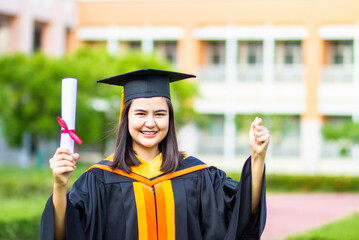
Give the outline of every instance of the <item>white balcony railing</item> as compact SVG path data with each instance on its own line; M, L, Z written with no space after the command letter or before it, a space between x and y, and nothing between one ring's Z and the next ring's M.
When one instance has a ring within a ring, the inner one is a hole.
M243 66L239 65L237 72L237 80L240 82L259 82L263 81L263 66L261 65L249 66L251 65Z
M214 154L219 155L223 154L224 150L223 144L224 140L223 135L221 136L211 136L202 133L200 136L200 143L198 147L198 153L201 154Z
M322 82L326 82L341 83L347 82L348 83L353 82L353 66L351 65L327 65L322 68Z
M304 68L302 64L298 65L281 65L275 66L273 78L275 82L302 82L304 78ZM257 83L263 81L263 65L253 65L255 66L247 65L238 65L236 78L238 82L252 82ZM226 72L225 65L210 65L200 68L199 74L201 81L210 82L225 82L226 78Z
M223 65L207 65L209 66L205 66L200 69L199 72L200 81L209 82L225 82L226 76L225 70L225 66Z
M295 65L279 65L275 66L274 73L274 81L277 82L302 82L304 79L304 68L302 64L299 64Z

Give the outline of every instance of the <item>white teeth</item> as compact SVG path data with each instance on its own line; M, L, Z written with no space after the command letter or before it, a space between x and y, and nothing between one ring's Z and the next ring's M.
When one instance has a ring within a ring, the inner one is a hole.
M157 133L155 132L143 132L145 131L141 132L146 135L149 135Z

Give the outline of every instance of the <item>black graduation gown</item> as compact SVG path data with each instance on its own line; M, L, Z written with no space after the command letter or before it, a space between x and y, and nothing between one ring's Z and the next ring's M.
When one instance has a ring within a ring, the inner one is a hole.
M249 157L243 168L240 183L226 177L224 172L214 167L209 167L199 160L193 157L188 157L173 174L165 174L149 179L133 173L128 174L120 170L113 171L107 166L108 161L102 161L92 167L81 176L74 184L67 198L66 221L66 232L67 240L94 239L98 240L105 239L142 239L195 239L225 240L238 239L259 239L263 231L266 219L265 176L263 178L263 183L260 207L256 214L251 214L251 162ZM47 203L41 219L41 239L53 239L54 233L54 219L52 198L50 197Z

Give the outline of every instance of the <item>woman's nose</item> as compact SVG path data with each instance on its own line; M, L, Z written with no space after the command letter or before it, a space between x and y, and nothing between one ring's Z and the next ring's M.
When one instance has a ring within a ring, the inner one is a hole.
M152 116L151 116L147 117L147 118L144 124L145 126L150 128L155 126L155 122Z

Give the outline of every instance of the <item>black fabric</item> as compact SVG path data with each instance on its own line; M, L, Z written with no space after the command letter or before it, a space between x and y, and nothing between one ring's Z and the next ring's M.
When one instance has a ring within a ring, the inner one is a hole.
M239 239L259 239L264 227L266 218L265 181L263 177L263 187L260 207L256 214L251 214L251 186L250 157L244 165L240 183L227 177L223 171L213 167L207 168L193 172L171 179L175 206L175 219L176 239L194 239L226 240ZM110 172L98 169L92 169L85 173L76 181L68 195L66 215L67 240L96 239L138 239L137 212L132 184L135 180ZM52 198L49 198L43 214L41 224L41 239L53 239L54 231ZM204 163L193 157L188 157L179 169L184 169L188 166ZM103 160L102 164L107 163Z
M124 96L125 102L135 98L164 97L170 99L170 82L172 82L184 79L196 77L194 75L181 73L177 72L168 71L153 69L142 69L135 71L126 73L118 75L97 81L99 83L111 84L112 85L124 86Z

